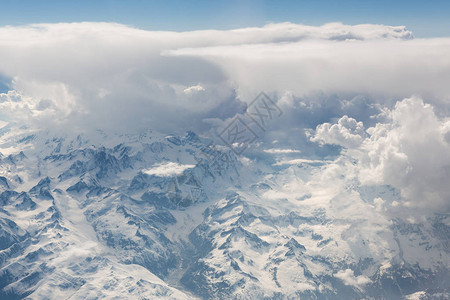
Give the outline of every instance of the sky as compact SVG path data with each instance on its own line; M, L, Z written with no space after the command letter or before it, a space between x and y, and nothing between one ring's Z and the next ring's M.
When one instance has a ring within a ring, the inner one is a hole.
M405 25L408 29L413 31L416 37L437 37L450 36L450 1L440 0L423 1L413 0L401 0L397 1L381 0L360 0L338 1L328 0L314 1L310 0L290 1L276 1L272 0L258 1L238 1L234 0L226 1L210 1L206 0L192 1L145 1L139 0L125 1L109 0L89 1L85 0L73 1L64 1L50 0L44 1L22 0L0 0L0 25L23 25L35 23L78 22L86 21L95 22L115 22L149 30L163 30L186 31L205 29L228 29L257 26L262 26L268 23L289 22L310 25L320 25L331 22L340 22L351 25L364 23L394 25Z

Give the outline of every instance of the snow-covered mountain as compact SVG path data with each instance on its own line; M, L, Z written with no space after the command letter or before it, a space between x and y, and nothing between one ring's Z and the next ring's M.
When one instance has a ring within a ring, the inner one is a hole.
M411 222L406 218L386 213L383 203L397 201L401 194L392 186L366 186L350 175L340 172L341 167L351 171L354 161L344 156L327 160L312 160L297 153L269 152L273 155L290 155L289 163L274 163L278 158L269 159L238 157L228 148L216 145L192 132L183 136L165 135L150 131L135 135L113 135L98 131L95 135L70 137L8 126L1 128L0 185L0 299L90 299L105 298L126 299L402 299L445 299L449 298L450 218L446 213L427 216L420 222Z

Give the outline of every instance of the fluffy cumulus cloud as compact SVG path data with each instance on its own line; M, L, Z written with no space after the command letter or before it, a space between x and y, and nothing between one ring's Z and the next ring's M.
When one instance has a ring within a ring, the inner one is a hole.
M378 124L366 131L371 135L360 147L364 154L361 158L362 172L361 178L363 182L384 182L399 188L407 201L403 205L412 207L429 208L435 210L449 209L450 188L448 184L448 179L450 175L450 144L447 139L449 118L439 118L431 105L424 103L422 99L416 98L410 98L396 103L395 108L389 112L390 122Z
M325 123L317 126L315 134L311 139L315 141L340 145L347 148L345 154L358 161L359 180L365 185L386 184L398 188L401 192L403 201L393 205L402 211L409 207L408 214L413 212L418 214L449 210L450 188L448 184L448 179L450 175L450 145L448 137L450 119L444 116L439 117L432 105L426 103L418 97L414 97L398 101L392 109L384 111L387 121L378 123L372 127L364 129L362 123L344 116L335 124Z
M339 145L344 147L349 148L355 147L361 144L364 139L365 134L364 127L362 122L357 122L356 120L345 115L341 118L339 120L337 124L324 123L317 126L315 136L312 137L311 141L316 141L320 143L332 144Z

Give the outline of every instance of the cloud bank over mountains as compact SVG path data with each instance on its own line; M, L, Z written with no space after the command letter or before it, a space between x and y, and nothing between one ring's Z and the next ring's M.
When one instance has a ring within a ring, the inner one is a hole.
M270 142L277 148L308 153L307 145L314 148L308 154L324 156L341 152L358 161L358 179L367 184L389 184L399 189L407 200L403 206L449 210L447 200L450 194L446 181L450 168L450 84L450 38L415 39L412 33L403 26L326 24L318 27L288 23L270 24L260 28L245 28L225 31L209 30L186 32L147 31L112 23L62 23L0 28L0 76L10 90L0 95L0 121L27 125L31 128L58 130L65 132L88 132L93 129L127 132L150 128L165 133L193 130L202 133L244 111L246 107L260 91L268 91L285 113L258 142Z
M269 24L261 28L245 28L225 31L211 30L184 32L147 31L112 23L62 23L0 28L0 76L10 79L10 89L16 91L1 97L2 118L15 119L42 127L64 126L81 130L92 127L121 129L152 128L171 131L181 128L202 129L204 119L231 117L245 109L244 103L248 103L261 91L271 92L280 99L288 92L300 97L315 93L347 95L362 94L373 96L377 102L397 100L419 94L442 106L449 99L450 61L450 39L413 39L413 34L401 26L367 25L352 26L334 23L316 27L287 23Z

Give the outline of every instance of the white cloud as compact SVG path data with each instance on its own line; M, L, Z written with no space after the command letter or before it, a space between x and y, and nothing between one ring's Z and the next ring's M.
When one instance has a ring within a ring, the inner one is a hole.
M410 41L412 34L403 27L376 25L360 25L352 26L335 23L318 26L307 26L289 23L270 24L260 28L245 28L233 30L209 30L186 32L167 32L147 31L112 23L62 23L10 27L0 27L0 75L12 79L12 87L29 100L26 108L10 106L9 117L28 123L38 121L38 128L52 128L58 121L58 127L78 131L96 127L130 130L149 127L170 132L189 127L196 129L201 128L204 119L232 117L236 112L242 112L242 105L236 97L249 102L259 91L274 91L281 95L289 90L301 95L314 90L353 92L398 92L430 91L434 94L447 94L448 68L450 61L447 49L449 41L444 39ZM437 59L425 59L431 55ZM28 114L21 113L28 109Z
M315 134L311 139L313 141L326 144L333 144L342 146L347 148L351 148L359 146L365 138L365 134L364 127L362 122L357 122L356 120L345 115L339 119L337 124L324 123L317 126Z
M265 149L264 152L271 154L290 154L301 153L301 151L300 150L290 149L284 149L273 148L269 149Z
M194 85L196 86L191 86L183 90L185 94L193 94L204 91L206 90L200 85Z
M379 124L367 130L370 135L364 142L361 147L364 153L360 159L362 168L361 179L365 182L381 182L392 185L400 189L407 202L404 204L416 208L430 209L435 211L441 209L449 209L448 202L450 195L450 188L448 184L448 179L450 175L450 144L446 139L448 119L438 118L432 106L424 103L420 98L409 98L397 103L390 113L390 122L385 124Z
M344 94L349 93L375 95L380 98L404 98L414 94L450 100L450 88L447 83L450 79L450 54L447 50L450 46L450 39L415 39L411 40L395 39L351 40L342 41L313 39L282 43L224 45L211 47L178 49L166 52L167 55L183 57L201 57L220 66L239 88L240 95L248 101L261 90L277 91L281 97L285 91L290 91L299 96L306 95L315 91ZM437 58L430 61L430 57Z
M168 163L164 163L158 164L153 167L149 169L142 170L142 172L148 175L153 175L161 177L168 177L182 174L185 170L196 167L194 166L196 165L184 165L174 162L166 162Z
M283 160L280 161L274 164L276 166L288 165L307 164L323 164L328 162L320 159L318 160L316 160L300 158L299 159Z
M317 126L316 132L312 140L327 143L338 144L348 148L345 154L357 160L358 177L362 184L370 185L375 184L385 184L393 186L400 190L403 198L403 202L390 204L407 213L417 215L440 211L449 211L450 188L447 181L450 175L450 144L448 140L449 124L449 119L444 117L438 117L430 104L425 104L421 98L413 97L397 102L394 108L386 111L387 119L385 123L378 123L373 127L368 128L366 137L361 124L344 116L336 125L327 123ZM348 130L349 127L353 129L354 133ZM381 207L378 202L377 207Z
M357 289L362 289L363 286L371 282L369 278L363 275L355 276L353 271L350 269L345 269L347 270L342 270L333 275L336 276L334 277L341 279L345 285L353 286L359 288Z

